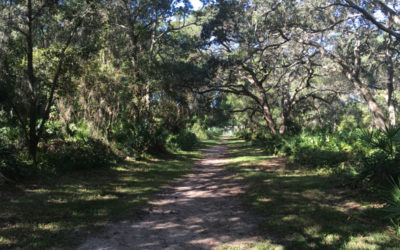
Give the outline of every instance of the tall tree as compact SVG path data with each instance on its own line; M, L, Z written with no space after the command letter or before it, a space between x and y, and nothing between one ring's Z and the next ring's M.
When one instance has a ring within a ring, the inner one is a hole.
M2 72L7 81L2 83L4 88L8 88L7 101L11 106L13 113L17 116L21 130L23 131L32 160L36 165L36 157L38 144L43 135L46 122L47 122L53 105L56 93L63 85L68 83L73 73L74 64L72 59L77 53L72 48L79 40L93 33L93 26L91 27L92 33L88 29L85 34L82 27L95 20L92 6L85 2L77 1L28 1L2 1L0 5L0 16L3 23L2 32L6 37L0 46L12 52L0 55L5 68ZM14 64L14 60L19 63ZM15 56L10 58L7 56Z
M300 12L296 13L298 19L304 19L298 26L302 31L294 30L285 34L285 36L295 39L300 43L306 44L317 49L325 57L329 59L337 65L343 74L353 85L356 91L361 95L368 107L373 117L373 123L377 128L385 129L387 125L387 120L385 114L385 109L380 106L373 94L373 89L370 88L371 79L371 75L368 70L368 66L366 58L376 57L372 48L373 44L368 41L375 39L378 34L375 28L370 24L369 20L364 18L361 14L353 11L343 4L336 2L327 5L316 3L311 0L300 3L307 5L309 12ZM317 22L306 17L311 15L319 18Z

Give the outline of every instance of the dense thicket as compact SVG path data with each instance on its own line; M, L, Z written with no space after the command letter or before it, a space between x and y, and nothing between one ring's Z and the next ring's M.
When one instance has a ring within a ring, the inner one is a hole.
M6 172L23 172L12 159L23 159L19 164L42 165L50 150L56 155L65 154L72 158L79 158L79 150L87 149L94 154L85 154L89 160L95 153L92 145L106 145L96 148L107 156L110 148L123 155L139 155L145 152L164 150L169 135L175 134L179 142L182 135L191 136L187 130L196 122L195 115L200 119L204 115L200 108L211 102L209 97L198 98L181 86L185 83L198 84L207 73L205 67L206 59L201 57L198 49L202 43L199 37L203 15L199 12L194 12L189 1L30 1L1 1L0 6L0 43L1 142L5 159L2 165ZM29 157L23 156L24 152L29 153ZM72 159L71 167L76 164Z

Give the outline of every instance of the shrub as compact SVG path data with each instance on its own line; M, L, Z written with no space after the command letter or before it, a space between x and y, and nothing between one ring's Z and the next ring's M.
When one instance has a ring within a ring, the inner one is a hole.
M5 145L6 144L0 143L0 172L6 176L7 177L15 180L23 177L32 175L33 169L21 160L18 154L18 152L14 147Z
M377 130L371 131L366 130L342 131L331 133L325 131L305 130L297 134L291 133L283 135L273 135L269 133L261 131L251 132L247 130L241 130L236 135L253 143L265 148L268 153L288 156L291 161L312 168L327 168L334 173L341 173L346 174L346 171L351 171L352 181L374 184L387 184L387 180L392 178L396 179L400 177L400 126L388 128L386 131Z
M113 137L120 146L121 151L122 150L126 152L124 153L129 155L132 153L140 155L147 151L151 147L154 140L153 136L150 131L152 129L148 123L144 122L142 123L138 122L134 124L121 124L120 128L116 129L113 134Z
M392 185L391 194L388 200L387 199L387 204L383 209L386 214L387 218L389 218L397 229L397 234L400 234L400 190L399 179L397 182L392 179L391 181Z
M193 124L190 130L195 134L197 138L202 139L210 139L210 134L209 134L207 129L202 127L203 126L199 123L197 122Z
M166 140L166 143L169 148L174 150L178 149L185 150L191 150L197 142L197 138L195 134L192 132L188 130L183 130L178 134L169 134Z
M223 130L220 128L213 127L207 130L206 131L206 132L208 139L211 139L219 137L221 135L222 135Z
M363 156L361 159L363 164L363 168L360 174L360 178L364 181L373 182L383 184L389 179L396 179L400 177L400 126L387 128L387 131L379 130L372 131L362 130L360 133L360 138L369 145L370 149L369 151L365 151Z
M317 168L324 167L333 168L338 166L342 163L348 161L348 155L342 148L336 137L328 134L322 133L313 133L303 132L298 135L293 137L285 138L279 153L283 153L291 156L298 163L308 166L312 168Z
M292 161L311 168L319 168L323 167L334 168L349 160L349 154L348 152L349 144L339 138L340 136L336 133L335 135L322 132L312 131L295 132L283 135L278 134L274 135L263 131L259 131L252 133L245 131L241 131L237 134L246 140L250 140L254 144L264 147L269 154L276 154L289 156Z
M86 141L67 142L59 141L55 141L51 144L46 146L46 151L40 154L40 163L38 167L41 174L56 174L60 172L66 172L78 170L87 169L107 167L119 160L118 156L112 151L110 147L99 140L93 139L89 139Z
M251 140L251 136L252 134L249 130L243 129L236 131L234 135L239 138L242 139L247 140L245 141L249 141Z

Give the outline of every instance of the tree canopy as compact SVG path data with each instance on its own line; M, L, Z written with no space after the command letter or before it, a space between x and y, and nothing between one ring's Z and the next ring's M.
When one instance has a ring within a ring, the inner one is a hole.
M306 0L254 1L202 1L202 7L195 10L189 0L138 1L134 0L102 1L0 1L0 77L2 141L28 151L32 161L36 166L38 152L53 142L93 138L115 146L127 154L139 154L163 149L168 135L188 130L200 134L214 127L235 127L246 130L263 130L272 134L286 134L300 128L313 128L335 130L352 127L385 129L398 123L400 23L399 2L390 0L322 1Z

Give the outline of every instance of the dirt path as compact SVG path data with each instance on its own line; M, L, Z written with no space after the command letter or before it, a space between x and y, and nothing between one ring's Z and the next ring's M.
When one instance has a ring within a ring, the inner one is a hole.
M237 246L249 242L260 240L257 236L256 220L252 215L243 210L237 197L235 197L243 191L240 184L232 178L231 172L219 166L227 161L223 156L226 146L215 146L206 150L204 160L197 163L193 173L186 179L175 184L171 191L160 195L159 199L151 203L152 207L144 218L140 221L127 221L109 225L104 234L96 238L90 238L78 249L82 250L87 249L210 249L226 243Z

